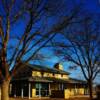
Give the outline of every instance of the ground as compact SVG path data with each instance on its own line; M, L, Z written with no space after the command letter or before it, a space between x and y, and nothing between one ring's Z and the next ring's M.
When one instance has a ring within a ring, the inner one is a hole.
M89 97L88 96L82 97L83 96L79 96L77 97L73 97L67 100L89 100ZM56 98L39 98L41 99L37 98L34 98L30 100L65 100L66 99ZM10 98L10 100L28 100L30 99L25 98L21 99L22 98L15 98L17 99L13 98Z

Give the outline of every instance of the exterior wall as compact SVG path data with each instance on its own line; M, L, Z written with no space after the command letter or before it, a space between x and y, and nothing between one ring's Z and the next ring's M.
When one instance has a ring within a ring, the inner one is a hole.
M32 91L32 97L36 97L36 89L33 88Z
M49 73L45 72L43 73L43 77L53 77L53 73Z
M74 96L75 94L75 89L73 87L70 91L70 96Z
M54 74L54 77L57 78L61 78L61 74Z
M65 89L64 92L64 97L65 99L69 99L70 97L70 90L69 89Z
M82 95L84 95L84 88L80 88L79 90L79 94Z
M64 91L64 95L65 99L69 99L71 96L78 95L85 95L85 91L88 90L85 86L84 88L84 85L80 84L69 84L71 83L67 84L67 86L65 87L67 87Z
M35 83L32 82L31 85L31 95L32 97L36 97L36 90Z
M41 72L37 71L32 71L32 76L37 76L42 77L42 76Z
M69 79L69 76L67 75L63 75L63 77L61 78L68 79Z
M86 89L82 88L77 89L71 88L73 89L65 89L64 91L64 95L65 99L68 99L72 96L76 95L76 92L77 92L77 95L84 95L84 90ZM76 91L76 90L77 90L77 91Z
M32 71L32 76L36 76L40 77L44 76L42 77L53 77L58 78L69 79L69 76L68 75L56 74L51 73L47 72L34 71Z

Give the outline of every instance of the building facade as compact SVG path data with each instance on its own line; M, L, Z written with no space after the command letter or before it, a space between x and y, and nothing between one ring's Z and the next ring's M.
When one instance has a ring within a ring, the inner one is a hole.
M79 95L83 95L88 93L87 83L84 81L73 79L69 77L69 73L63 70L63 66L58 63L52 68L48 67L46 67L38 65L25 64L25 66L21 68L21 69L13 78L10 85L10 89L9 91L11 96L18 97L26 97L30 98L37 97L61 97L66 98L66 96Z

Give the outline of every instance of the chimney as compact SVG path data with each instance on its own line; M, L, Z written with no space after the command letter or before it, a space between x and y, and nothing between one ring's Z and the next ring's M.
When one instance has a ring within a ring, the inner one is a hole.
M59 63L56 63L54 66L54 68L59 70L63 70L63 66Z

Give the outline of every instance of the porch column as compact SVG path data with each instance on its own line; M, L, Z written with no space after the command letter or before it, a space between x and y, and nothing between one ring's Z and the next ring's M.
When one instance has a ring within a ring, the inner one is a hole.
M11 95L12 91L12 84L10 84L9 87L9 92Z
M15 88L14 89L14 97L16 97L16 85L14 83Z
M62 84L62 90L64 90L63 83Z
M74 95L76 95L77 94L76 85L75 83L75 91Z
M86 95L86 87L84 83L84 95ZM96 91L96 90L95 89L95 91Z
M21 97L23 98L24 97L23 94L24 90L23 92L24 89L22 87L21 92Z
M59 90L61 90L61 84L59 82Z
M50 83L49 84L49 95L51 95Z
M41 84L39 82L39 96L41 99Z
M31 83L29 83L29 87L28 91L29 93L28 94L30 100L31 97Z

